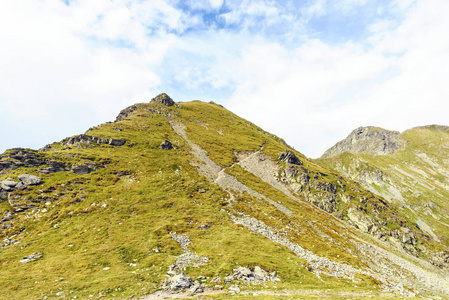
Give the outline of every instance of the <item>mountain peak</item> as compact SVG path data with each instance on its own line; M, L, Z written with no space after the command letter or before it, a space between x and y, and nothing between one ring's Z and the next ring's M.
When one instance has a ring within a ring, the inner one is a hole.
M154 101L167 106L172 106L176 103L165 93L161 93L151 100L152 102Z
M394 153L403 148L403 144L398 131L392 131L377 127L371 126L364 127L360 127L351 132L348 137L338 143L329 149L323 154L322 158L327 158L332 157L347 151L353 153L361 152L372 155L382 155Z

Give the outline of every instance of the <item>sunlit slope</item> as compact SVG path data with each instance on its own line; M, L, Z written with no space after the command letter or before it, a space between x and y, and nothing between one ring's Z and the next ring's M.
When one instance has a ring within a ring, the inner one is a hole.
M410 220L416 222L421 229L426 232L436 241L448 248L449 244L449 127L434 125L414 128L404 132L398 136L405 148L394 153L386 155L375 155L363 153L354 153L344 152L330 158L317 161L342 174L359 182L365 187L386 199L400 211L408 215ZM433 259L435 264L439 265L448 264L449 256L438 256Z
M132 106L122 111L116 121L91 128L82 136L72 137L45 147L44 151L10 150L3 154L0 162L4 167L0 181L17 181L20 174L36 175L42 179L41 183L3 193L4 201L0 204L1 236L8 239L0 250L0 298L13 299L54 297L69 298L119 298L142 297L164 288L163 282L182 272L208 289L220 285L214 293L224 294L231 285L238 285L243 290L328 290L362 295L381 296L383 291L401 294L443 294L447 292L439 283L439 270L425 263L431 253L441 251L438 245L414 224L415 220L357 184L308 160L279 138L240 118L219 105L195 101L168 106L155 101ZM250 284L237 280L225 280L237 267L248 267L254 271L256 266L267 272L276 272L276 279ZM290 150L298 160L295 165L278 159L285 150ZM364 214L375 222L366 230L356 229L364 224ZM380 235L399 244L395 249L381 242ZM23 263L19 262L33 254L39 254L34 261ZM165 150L159 147L167 139L173 148ZM360 219L359 227L349 218L355 216ZM437 288L430 288L429 280L437 283ZM407 252L396 252L403 247Z

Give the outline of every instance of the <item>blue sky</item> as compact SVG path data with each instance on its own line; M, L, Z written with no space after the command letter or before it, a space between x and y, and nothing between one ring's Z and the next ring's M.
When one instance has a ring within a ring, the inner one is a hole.
M120 110L137 102L146 102L160 92L167 92L176 101L202 100L218 102L240 116L281 137L309 157L317 157L356 127L372 125L400 131L416 126L436 123L447 125L449 61L449 41L447 37L449 0L392 0L378 1L356 0L310 0L286 1L264 0L210 0L196 1L152 0L148 1L118 0L19 0L0 2L0 112L0 152L13 147L39 148L49 143L86 131L89 127L113 120Z

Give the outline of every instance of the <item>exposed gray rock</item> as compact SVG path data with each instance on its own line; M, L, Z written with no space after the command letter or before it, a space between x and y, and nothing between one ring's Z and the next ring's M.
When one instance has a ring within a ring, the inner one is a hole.
M78 175L82 175L87 174L95 170L94 166L93 166L89 164L85 164L81 165L78 165L72 168L71 171L76 174Z
M12 220L13 218L12 214L9 212L0 220L0 223L2 223Z
M7 238L3 240L3 244L0 244L0 248L2 248L12 245L19 243L19 241L15 239L14 241L13 237L9 237L11 238Z
M75 136L69 137L61 141L61 145L66 146L72 146L78 144L83 144L98 143L105 144L109 143L109 140L84 134L80 134Z
M400 137L400 133L396 131L391 131L376 127L369 126L367 127L359 127L349 134L347 138L339 142L324 153L321 158L329 158L340 154L347 151L354 153L361 152L372 155L383 155L395 153L403 148L404 143Z
M361 212L357 211L358 210L354 208L350 208L348 211L348 217L351 222L358 228L362 231L366 233L368 233L374 225L374 221L372 219Z
M234 269L234 273L230 275L225 278L225 282L230 282L234 280L238 280L243 281L249 283L263 282L270 281L278 281L277 274L276 272L269 273L264 270L257 265L253 270L247 267L239 267L236 269Z
M19 182L9 180L3 181L0 182L1 192L0 197L3 198L7 196L7 192L13 191L15 189L24 190L27 186L31 185L35 185L40 184L41 180L39 177L33 175L23 174L19 176Z
M19 261L22 263L26 263L34 261L39 259L42 258L42 254L40 253L35 253L33 254L25 257L21 260Z
M173 145L168 140L164 140L159 147L160 149L165 150L169 150L173 149Z
M201 293L205 290L204 289L202 285L198 283L194 283L190 288L189 291L191 294L197 293Z
M132 112L138 109L138 106L136 105L132 105L122 110L116 118L116 122L119 121L127 119Z
M4 202L6 197L8 196L8 192L3 190L0 188L0 203Z
M8 180L4 181L1 181L0 183L0 187L5 191L10 191L14 190L14 189L18 183L19 182Z
M191 243L189 236L185 235L179 235L174 232L170 232L172 239L178 242L184 251L177 259L177 260L170 268L169 274L180 274L181 270L189 266L198 267L205 264L209 259L209 257L204 257L197 255L193 252L189 250L187 246Z
M61 145L64 146L75 146L85 144L85 145L93 143L102 144L109 144L115 146L121 146L126 143L126 139L113 139L115 138L108 139L92 136L84 134L80 134L75 136L69 137L61 141Z
M63 171L67 171L68 169L66 165L64 163L55 161L47 161L46 163L47 165L48 166L38 171L39 172L44 174L48 174L55 173Z
M179 291L187 289L195 285L194 284L193 280L185 274L184 273L180 273L173 276L165 280L163 284L163 288L172 291Z
M163 94L160 94L151 100L167 106L172 106L176 103L165 93L161 93Z
M25 174L21 174L23 175L19 175L18 178L21 182L22 184L26 186L33 185L37 185L41 183L41 178L37 176L33 175Z
M333 213L333 212L337 211L337 200L335 194L327 193L329 192L325 192L323 193L319 193L304 195L305 199L321 209L329 213Z
M303 163L292 151L286 150L279 156L279 160L291 164L300 165L304 164Z
M449 252L440 252L435 254L434 254L430 257L431 261L431 263L439 267L447 266L449 263Z
M212 225L212 223L209 223L201 225L198 227L200 230L205 230L210 228Z
M0 159L7 159L0 162L0 171L7 170L12 170L16 169L20 167L37 167L45 163L45 160L42 154L35 150L30 149L18 148L14 148L16 149L11 149L2 155L0 155Z
M121 146L125 144L126 142L126 140L124 139L115 139L111 138L108 143L111 145L116 146Z

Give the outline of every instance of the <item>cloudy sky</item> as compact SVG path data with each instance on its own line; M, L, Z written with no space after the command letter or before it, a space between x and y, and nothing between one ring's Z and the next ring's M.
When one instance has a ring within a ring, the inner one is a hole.
M120 110L137 102L146 102L160 92L166 92L176 101L202 100L220 103L230 110L280 137L309 157L319 157L325 150L360 126L373 125L400 131L419 125L436 124L448 125L449 99L449 1L445 0L220 0L13 0L0 0L0 153L11 147L39 148L49 143L86 131L89 127L113 120Z

